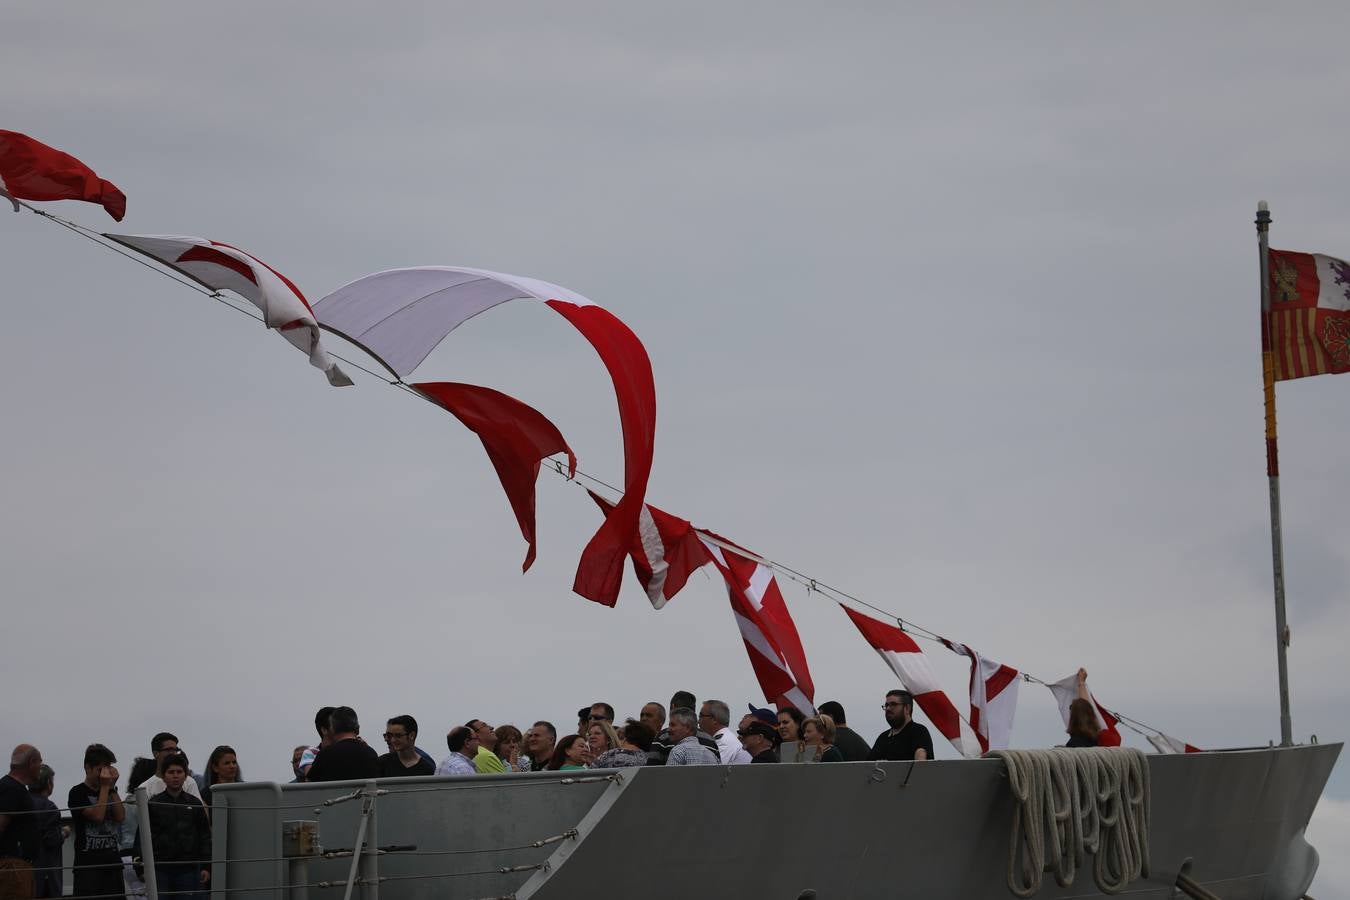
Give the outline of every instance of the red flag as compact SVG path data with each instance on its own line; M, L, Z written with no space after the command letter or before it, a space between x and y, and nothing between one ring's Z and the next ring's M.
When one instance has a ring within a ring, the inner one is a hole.
M629 550L634 573L644 588L654 608L660 609L681 590L692 573L712 561L691 522L644 503L639 518L638 532ZM608 517L615 506L591 491L587 491Z
M17 132L0 130L0 177L7 192L15 198L38 201L79 200L101 204L114 220L121 221L126 211L126 197L113 183L102 179L84 163L70 155Z
M401 378L415 369L441 340L465 321L500 304L525 298L540 301L565 318L592 346L607 369L615 392L623 439L625 471L622 498L584 548L574 581L574 591L591 600L611 606L616 604L626 555L636 532L652 465L656 417L656 396L650 361L641 342L622 320L570 289L537 279L473 268L436 266L389 270L369 275L338 289L315 305L316 318L326 328L360 345Z
M1184 754L1205 752L1204 750L1186 742L1163 733L1147 736L1148 741L1162 754Z
M1017 702L1020 673L1013 667L988 659L967 645L940 638L943 644L956 653L970 658L969 692L970 696L970 725L975 731L982 750L1005 749L1009 746Z
M522 569L527 572L536 557L535 524L535 484L542 459L555 453L566 452L569 462L569 477L575 476L576 458L558 429L538 411L517 399L488 388L468 384L439 382L413 384L413 388L448 411L479 436L503 486L529 548Z
M323 371L332 386L351 386L351 380L330 357L322 344L319 326L303 293L291 279L253 255L233 245L200 237L159 235L128 235L105 233L104 237L147 256L215 291L230 290L252 303L262 312L264 324L309 357L311 364Z
M770 567L721 545L736 545L709 532L702 532L704 546L726 582L729 600L753 668L767 700L779 707L794 706L807 715L814 715L814 686L799 635Z
M814 715L814 686L797 629L783 599L771 568L729 548L736 545L648 504L642 504L637 532L628 551L636 574L654 607L659 609L681 589L694 571L712 562L725 579L729 601L753 669L768 702L780 707L792 706ZM614 514L615 505L591 492L588 492L608 517Z
M624 447L625 477L623 496L585 547L574 580L574 591L583 597L613 607L617 602L625 558L636 535L653 460L656 412L654 380L649 359L643 344L623 321L599 306L575 303L564 299L549 299L544 302L567 319L592 344L608 370L616 392Z
M978 735L961 716L949 697L941 688L926 656L913 638L896 625L881 621L856 611L841 603L840 607L900 680L915 702L941 734L966 758L978 758L983 752Z

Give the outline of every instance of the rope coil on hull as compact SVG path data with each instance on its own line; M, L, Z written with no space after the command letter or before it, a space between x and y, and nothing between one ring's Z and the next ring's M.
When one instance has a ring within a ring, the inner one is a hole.
M1004 761L1014 802L1007 873L1008 888L1016 897L1029 898L1039 891L1044 872L1052 872L1058 885L1068 888L1073 882L1085 851L1093 855L1093 876L1098 889L1105 894L1118 894L1134 880L1149 875L1149 845L1150 795L1148 763L1143 753L1131 748L1058 748L1027 750L996 750L985 755Z

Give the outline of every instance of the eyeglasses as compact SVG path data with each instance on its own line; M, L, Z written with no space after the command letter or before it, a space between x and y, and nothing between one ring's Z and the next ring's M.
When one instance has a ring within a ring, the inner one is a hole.
M883 709L901 707L905 705L901 702L888 702L883 705Z
M738 737L743 738L749 736L751 732L740 730L739 729L736 733Z
M409 737L408 733L385 732L382 737L387 741L393 739L400 739Z

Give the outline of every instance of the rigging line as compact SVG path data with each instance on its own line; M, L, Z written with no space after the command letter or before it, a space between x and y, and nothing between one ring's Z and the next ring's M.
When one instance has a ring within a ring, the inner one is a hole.
M934 641L941 641L941 637L936 633L910 620L897 616L890 612L781 563L731 544L702 529L696 528L699 533L711 543L746 557L757 563L762 564L788 577L795 582L820 592L842 597L901 623L910 630L916 631ZM576 477L584 479L622 495L623 490L577 468ZM559 474L565 474L561 471L562 461L550 456L548 460Z
M65 228L75 234L152 271L182 286L204 295L241 314L260 322L266 321L260 314L232 303L221 292L206 289L140 257L108 241L101 233L73 221L32 206L23 201L18 201L20 205L37 215ZM403 382L390 379L356 361L330 351L329 356L387 384L408 389Z
M1118 713L1117 711L1108 709L1107 711L1128 727L1135 726L1139 727L1132 729L1137 731L1141 728L1156 735L1163 735L1162 731L1137 719Z
M69 220L19 201L26 208L35 214L63 227L72 232L136 263L152 270L190 289L207 296L219 296L216 293L178 277L106 241L99 232L94 231Z
M711 543L746 557L775 571L796 583L835 599L842 597L898 622L903 629L917 637L945 646L942 636L908 619L898 616L893 613L781 563L735 546L721 540L701 529L696 528L700 535ZM575 476L606 488L618 494L624 494L621 489L578 468ZM1163 733L1138 720L1124 716L1113 710L1107 710L1119 720L1128 720L1152 733ZM1049 688L1051 683L1020 669L1019 673L1028 681ZM550 456L547 460L553 464L552 469L565 478L562 461ZM1147 736L1147 732L1132 728L1135 732ZM969 725L969 721L960 716Z
M936 643L945 644L941 636L917 623L899 616L779 562L732 545L700 529L695 529L711 543L751 559L812 590L837 598L841 597L896 621L903 629ZM107 241L101 233L17 199L19 205L37 215L65 228L71 232L151 270L181 285L219 302L223 305L256 321L264 321L262 316L232 303L218 291L209 290L179 277ZM399 379L391 379L349 358L330 352L329 356L389 385L438 406L435 402ZM576 476L621 495L623 490L577 468ZM1027 680L1049 687L1049 683L1025 672L1021 672ZM559 475L566 476L558 459L549 457ZM1137 720L1130 720L1143 727L1157 731ZM1111 710L1118 719L1127 718Z
M721 548L745 557L765 566L794 582L822 593L829 591L846 597L855 602L896 620L903 627L906 622L890 613L843 592L821 583L814 579L789 567L732 544L702 529L695 528L702 539ZM621 490L577 469L576 475L623 495ZM979 730L957 709L958 718L975 732ZM562 475L562 463L551 456L550 459L558 473ZM941 638L934 633L920 635L941 644ZM913 625L920 633L928 630Z

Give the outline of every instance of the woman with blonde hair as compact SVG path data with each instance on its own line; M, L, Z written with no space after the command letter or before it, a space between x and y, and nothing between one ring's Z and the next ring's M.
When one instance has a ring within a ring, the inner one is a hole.
M592 720L589 725L586 732L586 739L593 757L597 757L620 746L619 737L610 722L602 720Z
M834 744L836 729L833 719L829 715L821 714L804 720L801 727L804 754L813 758L807 761L824 762L844 762L843 754Z
M617 731L618 739L617 747L597 756L589 766L592 768L640 767L647 763L647 752L650 748L654 737L652 730L647 725L629 718L625 725Z

